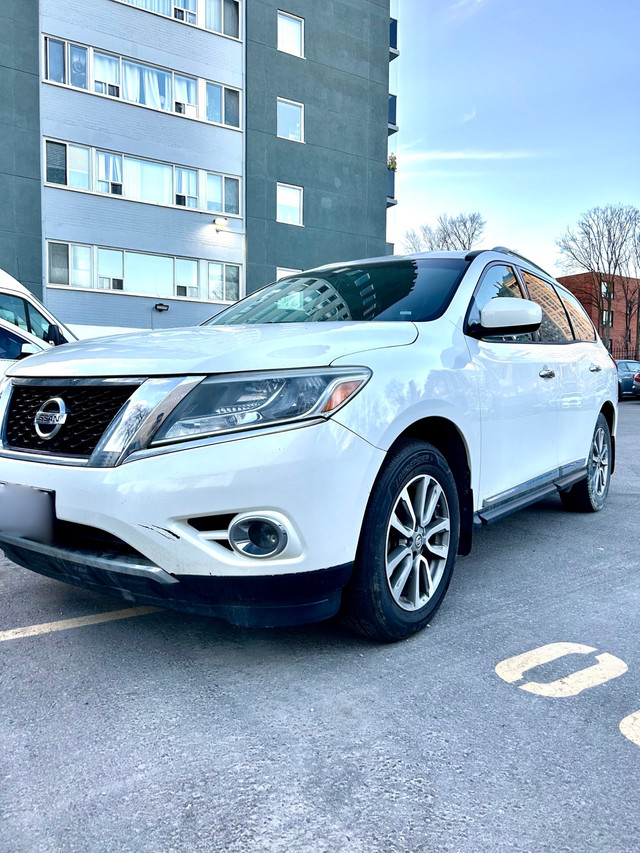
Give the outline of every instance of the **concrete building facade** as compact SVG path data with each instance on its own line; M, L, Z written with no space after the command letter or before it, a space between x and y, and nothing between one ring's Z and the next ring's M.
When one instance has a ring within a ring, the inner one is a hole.
M389 72L389 0L334 0L328 8L300 0L83 0L0 0L0 12L6 20L3 73L7 85L0 87L0 177L8 199L0 223L0 266L25 283L66 323L155 328L197 323L287 270L386 252L388 86Z

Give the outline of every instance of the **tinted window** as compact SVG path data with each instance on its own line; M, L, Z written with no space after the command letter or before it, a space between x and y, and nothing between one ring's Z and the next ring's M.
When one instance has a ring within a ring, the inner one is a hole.
M596 340L595 328L586 312L575 296L562 290L558 290L570 318L576 340L585 341L592 341Z
M428 258L430 259L374 263L328 269L285 278L260 290L208 321L212 325L358 320L401 321L426 321L436 319L444 312L468 266L468 261L456 258Z
M0 359L17 359L21 352L22 347L25 342L21 337L8 331L3 328L0 328Z
M523 270L522 275L531 299L540 305L542 312L542 320L539 332L541 341L548 343L559 343L573 340L573 335L566 312L560 299L554 288L549 284L536 276Z
M480 311L491 299L499 297L525 298L513 269L505 265L492 265L485 271L473 297L468 317L468 325L472 326L480 322ZM509 342L524 342L534 340L530 332L517 335L497 335L485 336L484 339L488 341Z

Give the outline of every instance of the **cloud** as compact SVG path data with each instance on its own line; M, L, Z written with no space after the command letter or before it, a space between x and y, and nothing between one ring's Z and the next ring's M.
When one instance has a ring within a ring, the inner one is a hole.
M461 120L461 124L464 124L469 122L473 120L476 116L476 108L474 107L471 111L463 116Z
M487 5L488 0L457 0L448 7L446 11L446 17L450 22L467 20L480 11Z
M426 151L411 153L399 152L398 157L404 163L413 163L435 161L492 161L515 160L531 159L543 156L542 152L526 150L489 151L471 150L469 151Z

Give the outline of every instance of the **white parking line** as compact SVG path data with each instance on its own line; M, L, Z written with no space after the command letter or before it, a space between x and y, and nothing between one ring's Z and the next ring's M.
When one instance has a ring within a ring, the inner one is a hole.
M75 628L144 615L160 611L161 608L147 606L143 607L130 608L59 621L0 631L0 642L38 635Z
M635 744L640 747L640 710L628 716L621 721L619 725L620 730L623 735Z

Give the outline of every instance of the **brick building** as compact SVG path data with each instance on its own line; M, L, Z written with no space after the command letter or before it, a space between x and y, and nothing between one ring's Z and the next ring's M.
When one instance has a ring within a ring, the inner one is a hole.
M613 291L610 310L607 295L608 283L604 277L588 272L559 277L558 281L576 295L587 311L603 340L607 342L614 357L639 357L640 335L638 311L640 306L640 279L616 276L613 281Z

